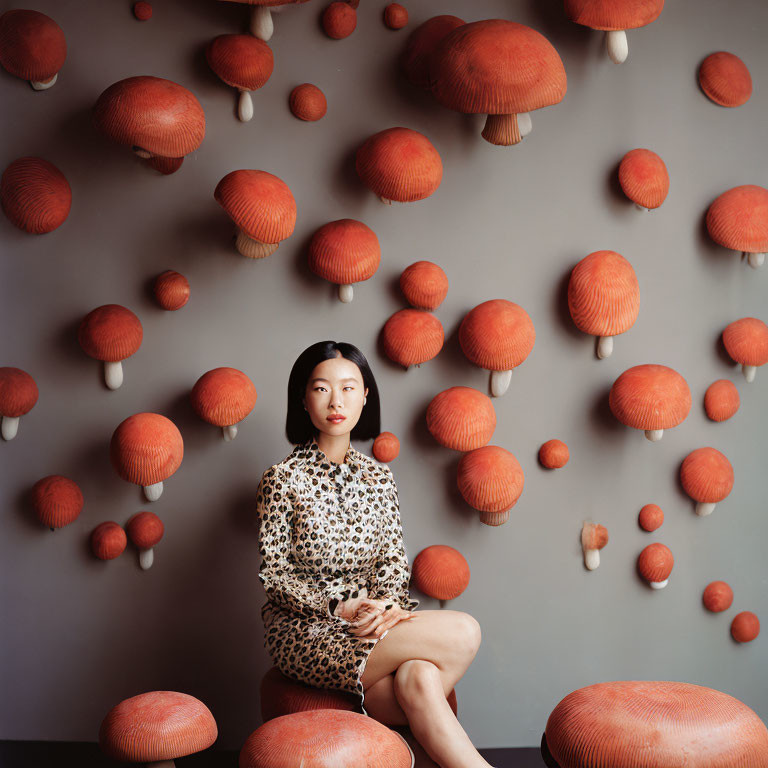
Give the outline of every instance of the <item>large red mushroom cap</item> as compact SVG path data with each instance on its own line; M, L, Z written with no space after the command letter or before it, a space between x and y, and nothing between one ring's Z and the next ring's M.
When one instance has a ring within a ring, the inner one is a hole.
M214 743L218 734L216 723L210 711L201 701L187 694L171 691L152 691L126 699L111 709L101 724L99 732L99 744L102 751L112 759L133 763L153 763L158 761L171 760L202 751Z
M82 492L77 484L72 480L66 477L58 475L50 475L37 481L33 487L31 496L34 509L40 522L52 530L63 527L75 521L80 515L84 501Z
M249 414L256 403L257 393L252 381L244 372L231 367L219 367L204 374L198 379L192 390L190 397L193 408L200 418L213 425L222 427L225 440L230 441L237 435L237 424Z
M609 536L607 528L603 525L588 522L584 522L582 527L581 540L585 566L589 570L594 570L599 567L600 561L599 551L606 546L609 540Z
M698 76L700 86L708 98L720 106L729 107L739 107L748 101L752 93L752 81L750 73L743 61L736 55L728 52L720 51L711 54L705 58L700 66Z
M666 165L660 156L648 149L639 148L632 150L625 154L619 166L618 177L624 194L642 210L648 210L660 207L666 198L669 190L670 181Z
M406 370L412 365L419 366L423 363L432 359L441 351L444 341L444 329L438 318L430 313L422 310L406 308L395 312L386 322L382 330L382 342L385 354L393 361L403 366Z
M21 369L13 367L0 367L0 411L1 423L0 428L3 439L10 440L16 436L20 417L29 412L37 402L39 394L38 388L32 376Z
M417 554L412 563L412 582L414 587L427 596L442 601L455 599L465 591L470 581L470 569L466 558L456 549L447 545L430 545Z
M384 431L379 434L375 439L372 446L372 451L376 460L382 463L389 463L395 459L399 454L400 448L400 444L397 436L390 432Z
M153 548L162 538L164 534L164 524L156 514L144 510L131 517L126 526L127 535L131 542L140 550L139 559L140 566L144 571L152 566L154 557Z
M768 246L768 190L758 185L743 185L728 190L720 195L710 206L706 215L706 223L708 232L713 241L724 247L741 252L746 256L750 265L755 268L763 265Z
M720 379L711 384L706 391L704 399L704 408L709 419L718 422L724 421L732 417L738 411L740 404L740 398L737 387L730 380Z
M213 196L239 228L237 247L240 253L251 258L262 258L274 252L280 242L293 234L297 215L296 202L288 186L276 176L265 171L245 169L230 172L219 181Z
M138 156L149 158L156 155L167 158L181 158L191 153L199 147L205 135L205 116L201 105L192 92L173 81L152 76L136 76L121 80L108 87L99 97L94 107L93 116L95 125L115 142L133 147Z
M762 321L756 318L748 317L730 323L723 332L722 337L725 348L730 357L736 362L742 365L743 372L747 381L751 382L755 379L756 368L768 363L768 326Z
M309 83L304 83L295 87L291 92L289 98L289 106L293 115L299 119L306 121L316 121L324 117L327 111L327 100L322 90L313 84Z
M727 610L732 604L734 596L733 591L729 584L723 581L712 581L705 589L702 596L703 603L706 609L712 612L721 612Z
M455 386L441 392L432 399L427 408L426 415L427 428L437 442L445 447L462 452L470 451L486 445L492 437L496 424L496 416L493 403L488 396L473 387Z
M609 356L613 349L613 337L630 329L634 324L639 313L640 296L638 279L630 262L618 253L608 250L592 252L579 262L572 271L569 281L567 294L569 311L575 324L582 332L598 337L597 355L601 360Z
M644 548L638 557L638 570L641 576L655 589L665 588L674 565L674 558L670 549L662 543L656 542Z
M12 162L5 170L0 181L0 199L5 214L15 226L31 234L43 234L55 230L67 219L71 206L72 195L70 186L64 174L53 164L39 157L22 157Z
M439 186L442 178L443 167L440 155L426 136L417 131L403 127L394 127L375 134L367 139L356 151L356 170L363 183L385 202L411 202L424 199L433 194Z
M486 445L464 453L459 462L457 472L457 482L460 493L469 505L480 512L480 521L486 525L497 526L509 520L509 511L517 502L523 491L524 485L524 473L514 454L500 446Z
M726 498L732 490L734 482L734 473L733 468L726 456L719 451L711 447L704 447L693 451L683 460L680 471L680 477L684 490L693 500L697 502L696 511L698 515L709 515L714 509L716 504Z
M408 80L415 85L426 89L430 88L429 67L429 58L437 44L450 32L457 27L466 24L464 20L452 15L439 15L429 19L416 28L407 39L405 48L400 59L400 66Z
M491 143L506 146L520 142L529 129L518 125L518 115L558 103L563 99L567 88L566 72L557 51L543 35L527 26L503 19L489 19L458 26L439 41L429 60L429 75L433 94L441 104L458 112L489 115L481 136Z
M65 61L67 52L66 40L63 31L55 21L43 13L33 10L14 9L7 11L0 16L0 64L11 74L22 79L30 81L34 90L43 90L54 85L58 73Z
M633 366L618 377L611 388L609 396L609 406L615 417L626 426L644 430L648 439L652 441L660 441L664 429L669 429L678 425L687 417L692 405L691 393L687 383L681 375L667 366L651 364Z
M733 618L731 625L731 633L734 640L741 643L750 642L757 638L760 632L760 623L757 615L749 611L742 611ZM763 748L768 751L768 744ZM738 763L732 763L733 766Z
M101 560L109 560L114 559L120 555L125 549L127 545L127 537L123 528L115 522L111 521L107 521L100 524L92 531L90 539L91 549L94 555Z
M414 263L407 267L401 274L399 282L400 288L409 304L418 309L434 310L441 304L447 294L448 288L448 279L442 268L433 262L422 260Z

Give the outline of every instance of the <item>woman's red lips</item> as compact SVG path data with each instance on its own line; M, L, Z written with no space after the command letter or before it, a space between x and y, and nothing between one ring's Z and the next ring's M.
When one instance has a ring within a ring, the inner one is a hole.
M327 417L327 420L336 421L341 421L345 419L346 417L340 414L336 414L338 415L332 415Z

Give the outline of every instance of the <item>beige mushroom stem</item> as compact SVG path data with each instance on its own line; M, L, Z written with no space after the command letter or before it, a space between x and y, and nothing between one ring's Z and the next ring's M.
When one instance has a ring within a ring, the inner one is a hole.
M760 267L764 264L765 258L766 253L750 253L744 252L743 256L747 259L750 266L756 269Z
M238 433L238 428L236 424L232 425L223 426L222 429L223 436L225 441L229 442L235 439Z
M148 159L152 158L152 154L148 151L138 146L133 146L133 151L137 156L143 159Z
M148 549L141 549L139 552L139 561L140 567L144 570L148 570L153 565L154 557L154 551L153 547Z
M654 429L652 430L645 430L645 435L648 440L652 442L657 442L661 440L663 435L663 429Z
M161 481L159 482L148 486L144 486L143 489L147 500L151 501L155 501L159 499L162 494L163 490L163 482Z
M51 87L56 83L58 76L57 72L52 78L46 81L29 81L32 88L37 91L49 89Z
M251 120L253 116L253 104L250 91L243 89L239 89L238 116L241 121L246 122Z
M702 516L706 516L711 514L714 510L716 506L716 503L697 502L695 510L697 515Z
M743 374L747 382L750 383L754 381L756 374L757 367L752 365L742 364L742 370Z
M628 53L628 42L625 30L616 30L614 31L607 31L605 35L605 42L607 51L612 61L617 64L623 63L627 59Z
M338 296L340 301L346 303L350 303L353 299L353 286L350 284L340 284L338 287Z
M598 337L597 346L597 357L600 359L604 359L610 357L613 351L614 344L614 340L613 336L602 336Z
M104 361L104 371L105 383L110 390L116 390L123 384L123 370L121 361Z
M491 512L481 511L479 516L482 523L492 526L498 526L503 524L508 521L510 514L509 510L498 512Z
M262 242L250 237L243 230L238 229L236 241L236 249L244 256L255 259L267 257L276 251L278 247L278 243L271 244Z
M492 396L497 397L504 395L508 388L510 383L512 373L512 369L504 371L493 370L490 374L490 385Z
M17 434L20 417L1 416L0 418L1 424L0 429L4 440L8 441L14 438Z
M252 35L262 40L267 41L272 37L274 30L274 25L272 20L270 7L266 6L253 6L251 14L251 18L250 31Z
M519 143L523 138L518 121L518 114L488 114L486 121L485 126L481 134L484 139L490 143L497 145L508 146Z

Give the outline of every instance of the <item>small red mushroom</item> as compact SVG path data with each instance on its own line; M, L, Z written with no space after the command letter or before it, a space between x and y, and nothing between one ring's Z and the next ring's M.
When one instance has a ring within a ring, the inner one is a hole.
M600 556L599 551L606 546L609 540L608 530L602 525L586 522L584 522L582 527L581 540L584 558L585 567L589 570L594 570L600 566Z
M114 559L120 555L125 549L127 545L127 537L123 528L116 523L111 521L107 521L100 524L92 531L90 541L93 554L98 558L102 560L109 560Z
M648 149L638 148L630 151L624 156L620 164L618 174L620 184L624 193L635 205L639 210L646 211L660 207L668 194L670 182L668 172L665 164L660 156Z
M760 623L758 617L753 612L747 611L743 611L736 615L732 621L731 626L731 632L732 636L737 642L742 643L750 642L758 637L760 632Z
M372 448L373 453L376 460L382 463L390 463L399 455L400 445L398 438L392 433L386 431L381 433L375 438Z
M731 381L724 379L720 379L711 384L706 391L704 399L704 405L705 411L709 419L718 422L724 421L730 418L737 412L740 405L740 397L737 388Z
M133 5L133 12L136 19L143 21L150 19L153 14L153 8L151 4L145 0L140 0Z
M432 398L427 408L426 415L427 428L438 443L445 447L462 452L470 451L485 445L489 442L495 430L497 420L492 400L485 394L474 388L463 386L453 386L441 392Z
M348 37L355 30L357 23L357 13L355 9L345 1L337 0L326 7L322 15L322 25L323 29L328 36L333 39L342 39Z
M491 526L500 526L509 520L511 508L516 505L524 489L524 472L516 457L509 451L500 446L486 445L464 453L459 461L457 471L457 485L462 496L467 503L480 513L479 518L482 523Z
M401 273L399 284L405 298L414 308L434 311L446 297L449 285L447 276L441 266L429 261L421 260L410 265Z
M638 518L638 522L642 529L648 532L652 532L658 529L664 523L664 512L657 504L646 504L640 511Z
M383 14L384 23L389 28L393 30L400 30L408 24L409 16L407 9L402 5L398 3L390 3L385 8Z
M50 475L37 481L32 489L32 504L39 521L53 531L74 522L80 515L84 501L82 492L77 484L72 480L66 477L58 475Z
M33 377L21 369L13 367L0 367L0 433L5 441L9 441L17 435L20 417L29 412L34 406L38 400L39 392Z
M418 367L437 356L443 347L445 333L440 320L434 315L423 310L406 308L397 311L384 323L381 337L384 351L388 358L402 366L407 370L414 365Z
M420 592L432 598L438 599L442 608L446 601L454 599L462 594L468 586L470 581L470 569L466 558L456 549L447 545L431 545L420 551L413 560L412 567L413 586Z
M704 447L695 450L688 454L682 463L680 470L680 477L684 490L696 502L696 513L701 516L709 515L714 511L716 504L726 498L730 493L734 484L734 473L732 465L724 454L712 447Z
M152 566L154 559L154 547L162 539L164 532L164 526L160 518L152 512L142 511L131 517L126 526L127 536L139 550L139 565L145 571Z
M186 277L176 271L170 270L166 270L155 279L153 290L155 298L160 306L164 309L170 311L175 311L185 306L189 299L190 293L190 284Z
M741 59L734 54L722 50L711 54L704 59L700 66L698 74L699 83L703 91L710 100L721 106L734 108L745 104L752 95L752 80L749 70Z
M59 71L66 60L67 48L63 29L52 19L39 11L22 9L7 10L0 17L0 63L10 74L30 82L31 87L37 91L48 89L56 83Z
M674 558L670 549L662 543L656 542L644 548L639 556L637 565L639 573L649 584L652 589L662 589L667 585L674 563Z
M758 318L746 317L730 323L723 332L722 337L725 348L730 357L737 363L741 364L744 377L748 383L754 382L757 368L768 363L768 325Z
M219 367L203 374L196 382L191 392L190 397L193 408L200 418L215 426L221 427L224 441L232 441L238 434L238 424L252 411L257 399L257 392L250 378L240 370L230 367Z
M742 185L730 189L718 196L706 212L706 223L708 234L714 242L726 248L742 253L742 257L752 268L759 268L765 262L765 255L768 250L768 189L757 185Z
M712 581L705 589L702 596L703 603L706 609L712 612L721 612L727 610L732 604L734 596L732 588L725 581Z
M318 87L309 83L305 83L295 87L291 92L289 99L289 106L293 115L299 119L306 121L316 121L324 117L327 111L327 100L322 90Z
M538 454L540 463L546 468L550 469L561 468L566 465L569 460L569 450L567 444L558 439L550 439L541 446Z

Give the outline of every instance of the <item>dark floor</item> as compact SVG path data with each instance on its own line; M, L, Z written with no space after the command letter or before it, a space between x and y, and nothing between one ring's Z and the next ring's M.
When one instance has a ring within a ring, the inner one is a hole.
M97 744L85 742L56 742L0 741L0 767L5 768L75 768L128 768L129 764L118 763L107 758L100 751ZM480 749L481 754L496 768L540 768L544 765L538 748L510 748L508 749ZM175 764L180 768L238 768L238 752L207 751L196 755L178 759Z

